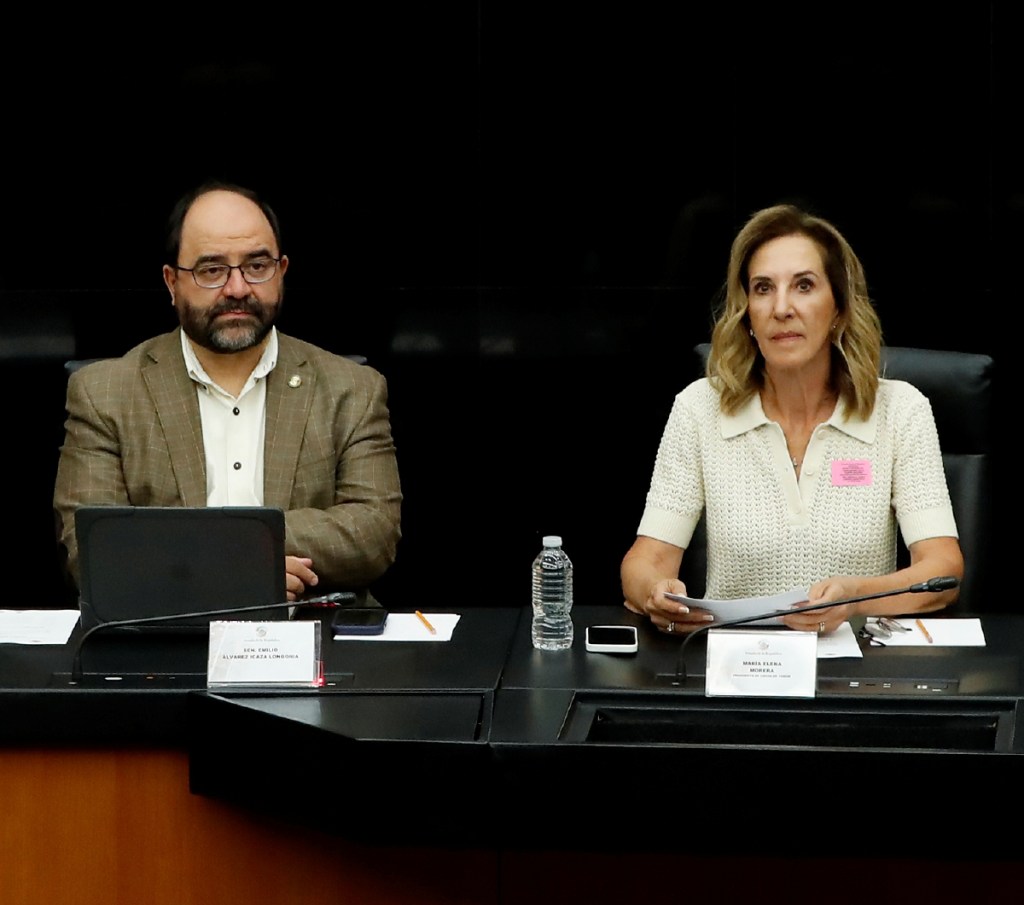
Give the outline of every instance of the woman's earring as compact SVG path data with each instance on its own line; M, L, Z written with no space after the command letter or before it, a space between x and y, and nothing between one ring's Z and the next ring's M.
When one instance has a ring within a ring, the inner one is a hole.
M752 337L756 337L752 328L749 329L749 335Z

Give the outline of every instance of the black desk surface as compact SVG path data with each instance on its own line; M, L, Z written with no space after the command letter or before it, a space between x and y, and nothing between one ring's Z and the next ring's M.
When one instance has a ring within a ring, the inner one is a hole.
M534 688L663 690L675 695L703 695L705 639L697 637L686 648L686 685L679 689L666 680L675 674L682 637L656 631L647 620L617 606L574 608L575 641L571 650L563 652L543 652L532 649L528 631L520 630L502 675L502 688ZM983 620L986 638L985 648L914 647L910 648L862 647L864 658L819 659L819 695L901 695L935 697L938 685L946 682L948 694L1024 696L1020 657L1024 652L1024 619L1007 616L986 616ZM629 624L638 626L639 647L638 654L627 656L586 653L583 641L585 626L592 624ZM928 689L919 689L921 682L932 683Z
M72 677L74 657L81 633L77 627L67 646L0 645L0 703L6 718L0 721L0 743L148 743L185 745L187 724L186 703L189 695L206 692L207 639L205 633L118 633L116 638L99 634L91 637L81 651L81 676ZM429 642L408 643L333 641L325 623L322 645L326 685L322 690L274 692L270 695L299 708L299 698L314 696L325 700L335 693L424 691L434 695L446 692L490 694L497 688L519 616L519 610L470 610L461 618L451 643Z
M451 608L464 613L451 643L325 642L326 689L293 692L206 692L204 638L111 642L93 653L97 665L121 660L127 680L68 684L74 639L68 648L0 646L0 737L5 744L160 744L190 747L194 792L243 799L250 781L285 764L330 766L292 772L281 790L293 805L302 800L329 825L337 809L361 804L377 820L360 820L360 830L384 834L400 825L414 837L422 831L500 835L534 816L538 793L556 777L568 778L560 792L568 819L537 828L530 844L545 844L547 833L592 845L623 844L618 821L640 819L672 840L679 832L679 809L660 804L666 798L700 817L703 839L735 838L735 815L761 807L750 795L751 785L779 793L772 809L794 794L775 839L817 817L824 800L840 803L832 818L865 844L878 838L878 813L900 813L904 854L926 850L951 813L967 814L975 828L957 852L1007 855L1009 842L997 836L987 813L994 800L1014 811L1024 808L1024 734L1016 728L1024 699L1020 652L1024 650L1024 618L984 616L986 648L865 649L863 659L819 660L819 694L814 700L710 699L703 696L703 640L687 646L687 684L676 688L665 678L674 672L680 643L619 607L575 608L576 643L566 652L535 652L529 641L529 610ZM585 653L583 628L597 623L635 623L640 629L640 650L634 657ZM141 667L156 653L175 662L177 672L146 677ZM614 808L592 798L592 788L608 784L624 793ZM895 795L911 780L926 796ZM411 774L432 777L429 785L400 781ZM757 851L768 851L763 834L756 836Z
M886 648L862 646L863 657L818 660L818 695L813 701L741 700L704 698L704 661L707 638L695 637L685 650L686 679L680 687L677 672L681 638L656 631L648 621L617 607L577 607L574 615L577 637L572 649L561 652L534 651L524 626L518 632L502 676L502 741L558 742L580 740L564 722L581 699L628 702L631 707L655 706L659 707L722 710L741 708L761 710L883 709L893 713L933 709L938 712L990 705L993 701L1010 710L1024 694L1021 659L1024 648L1024 619L1004 616L987 617L983 622L987 642L984 648ZM637 655L593 654L584 650L582 635L587 624L632 624L638 626L639 648ZM504 708L520 700L521 716ZM551 715L539 712L541 700Z
M696 639L687 648L687 680L683 688L671 684L681 640L656 631L645 620L618 607L577 607L574 612L576 639L570 651L538 652L530 644L528 609L465 609L452 641L423 643L334 641L325 635L323 647L327 685L323 690L271 693L283 699L357 692L496 692L506 699L519 692L545 692L554 702L588 694L632 695L641 699L693 704L703 702L704 639ZM2 722L0 732L6 740L72 736L83 727L64 725L54 714L68 708L83 712L95 723L91 707L124 707L124 717L139 716L142 729L155 701L167 698L179 705L190 692L205 692L206 639L204 635L94 637L82 652L83 678L76 684L71 681L72 658L79 636L77 628L67 647L0 645L0 696L9 714L18 701L31 702L30 712ZM819 692L814 702L864 700L896 711L927 702L1016 701L1024 698L1021 658L1024 647L1024 618L993 614L984 618L986 648L864 648L864 659L824 659L819 661ZM599 623L637 624L640 638L639 653L629 656L586 653L583 642L584 626ZM534 715L522 741L556 741L563 727L542 725ZM801 706L763 701L751 702L760 709ZM706 705L722 709L729 703L717 698ZM117 737L132 738L130 725Z

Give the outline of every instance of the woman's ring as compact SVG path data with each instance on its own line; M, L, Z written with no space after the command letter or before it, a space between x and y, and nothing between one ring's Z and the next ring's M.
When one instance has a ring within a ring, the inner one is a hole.
M818 625L818 633L820 634L824 632L825 631L825 627L826 625L824 621L820 621Z
M671 621L670 621L667 626L666 631L670 633L674 632L674 627L675 623Z

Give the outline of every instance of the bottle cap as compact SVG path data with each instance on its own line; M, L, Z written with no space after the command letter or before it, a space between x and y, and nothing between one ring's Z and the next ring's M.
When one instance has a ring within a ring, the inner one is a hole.
M544 547L560 547L562 543L562 539L561 536L555 536L544 536L542 543Z

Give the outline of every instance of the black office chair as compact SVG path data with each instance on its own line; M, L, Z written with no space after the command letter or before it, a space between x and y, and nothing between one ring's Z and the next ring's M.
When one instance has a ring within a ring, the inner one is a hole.
M102 358L89 358L87 359L72 359L64 362L64 369L67 375L69 376L84 367L94 362L105 360Z
M944 467L965 562L965 573L961 588L957 611L985 611L985 584L996 565L990 552L992 539L993 423L994 410L993 393L994 360L983 354L889 346L882 349L882 376L903 380L915 386L930 399L942 448ZM691 594L704 593L706 569L706 538L702 519L684 558L683 577ZM700 374L703 374L710 348L709 342L695 346ZM901 541L897 558L901 566L909 562L909 555Z

